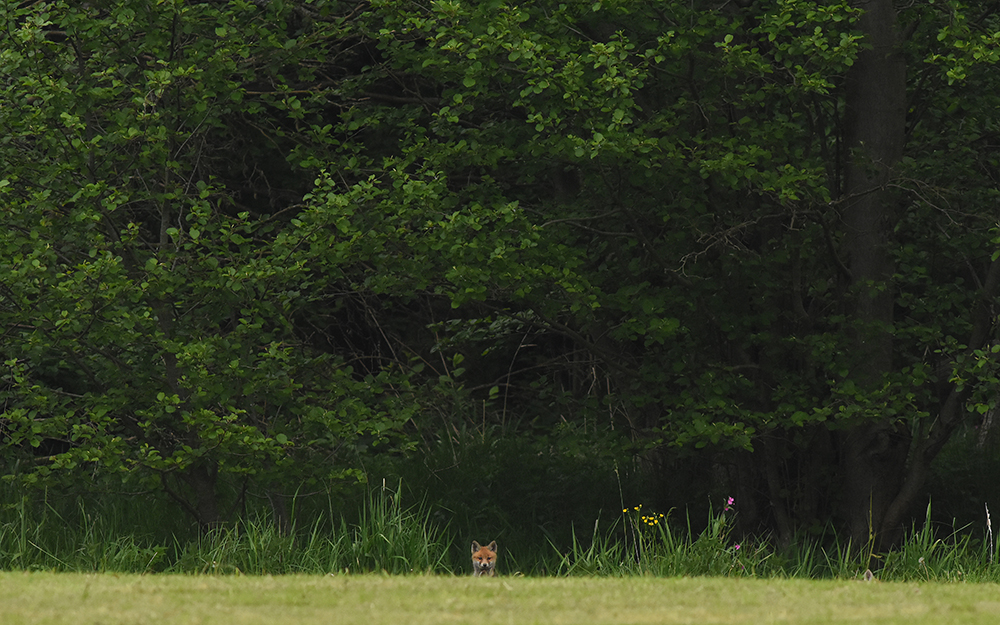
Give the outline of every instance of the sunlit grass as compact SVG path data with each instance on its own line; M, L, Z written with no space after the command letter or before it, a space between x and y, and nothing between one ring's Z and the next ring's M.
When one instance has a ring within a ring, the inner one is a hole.
M741 624L800 623L904 623L908 625L995 623L1000 600L1000 587L994 585L909 583L865 584L842 580L825 581L704 577L559 578L354 575L271 576L111 575L32 573L0 573L0 587L6 600L0 603L0 622L41 624L116 623L169 625L173 623L224 623L281 625L406 623L412 625L451 623L572 623L576 625L636 623L718 623Z

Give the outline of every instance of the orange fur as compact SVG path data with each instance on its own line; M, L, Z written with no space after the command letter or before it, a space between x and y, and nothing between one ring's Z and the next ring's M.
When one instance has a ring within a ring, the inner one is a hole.
M481 546L478 542L472 541L472 550L473 576L496 576L495 566L497 557L496 548L497 550L497 544L495 540L486 546Z

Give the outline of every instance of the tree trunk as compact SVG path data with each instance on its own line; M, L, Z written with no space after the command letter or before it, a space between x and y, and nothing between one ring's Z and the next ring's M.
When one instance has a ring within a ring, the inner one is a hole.
M191 490L193 501L191 507L201 528L208 529L220 526L222 522L218 498L216 491L217 468L214 463L206 461L194 465L184 472L182 478Z
M863 390L875 389L892 367L893 342L892 335L894 292L892 280L894 268L890 247L897 215L894 194L886 187L901 156L905 138L906 92L906 69L896 30L896 15L892 0L869 0L858 4L865 11L859 22L866 45L848 75L845 138L849 153L845 173L843 220L845 249L850 277L853 361L852 380ZM881 523L902 482L904 466L909 445L909 434L887 420L861 423L841 435L841 461L843 485L842 514L847 520L854 545L866 545L873 535L877 543L895 540Z
M196 521L201 529L206 530L221 526L222 520L216 488L218 472L217 466L212 462L204 461L193 465L183 472L171 473L164 472L160 474L162 488L173 499ZM179 489L170 483L171 477L175 484L184 484L188 489Z
M940 408L935 422L924 437L916 442L910 454L904 478L897 494L888 509L882 523L884 528L900 527L905 521L908 512L917 501L933 460L962 421L965 413L965 401L969 394L969 388L953 384L948 395ZM982 283L972 315L972 326L966 350L968 354L984 347L991 336L994 324L993 305L1000 289L1000 258L992 261Z

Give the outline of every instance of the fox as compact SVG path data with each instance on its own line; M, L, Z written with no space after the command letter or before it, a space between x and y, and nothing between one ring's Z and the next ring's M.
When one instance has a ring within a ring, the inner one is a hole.
M481 546L477 541L472 541L472 553L473 577L486 576L495 576L496 572L495 568L497 556L497 544L495 540L485 546Z

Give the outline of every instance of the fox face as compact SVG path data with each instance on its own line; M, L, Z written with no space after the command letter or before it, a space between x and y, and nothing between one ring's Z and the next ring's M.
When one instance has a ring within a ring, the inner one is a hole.
M473 576L495 576L496 553L497 545L496 541L492 541L488 546L481 546L478 542L472 541L472 554Z

